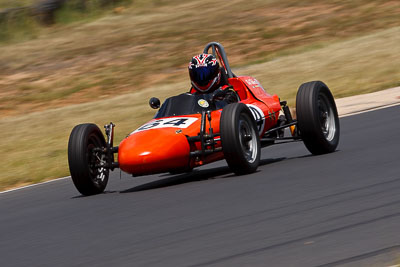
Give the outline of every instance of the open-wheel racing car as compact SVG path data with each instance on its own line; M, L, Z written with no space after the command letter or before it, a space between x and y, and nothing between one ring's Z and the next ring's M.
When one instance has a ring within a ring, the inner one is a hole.
M340 129L338 115L334 99L327 85L320 81L306 82L299 87L296 98L296 120L294 120L285 100L281 102L278 96L267 94L257 79L247 76L235 76L230 68L224 48L220 43L211 42L204 48L204 53L209 53L210 48L219 62L224 76L239 98L237 102L229 104L215 97L215 93L203 94L185 93L166 99L160 109L160 101L156 98L150 99L150 106L158 110L154 118L134 131L117 146L113 145L115 125L111 123L105 126L105 137L95 124L82 124L75 126L71 133L68 146L68 158L70 171L73 183L82 195L91 195L103 192L107 184L110 170L117 168L135 176L167 172L174 173L188 172L196 167L219 160L225 159L230 169L237 175L255 172L260 162L260 148L278 143L302 140L309 151L315 155L334 152L339 142ZM118 153L117 162L114 155Z

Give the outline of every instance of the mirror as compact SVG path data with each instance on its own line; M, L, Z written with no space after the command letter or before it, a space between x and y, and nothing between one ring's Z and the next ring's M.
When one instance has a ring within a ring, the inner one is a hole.
M151 99L150 97L149 103L150 107L154 109L158 109L160 106L160 100L157 98L156 97L152 97Z

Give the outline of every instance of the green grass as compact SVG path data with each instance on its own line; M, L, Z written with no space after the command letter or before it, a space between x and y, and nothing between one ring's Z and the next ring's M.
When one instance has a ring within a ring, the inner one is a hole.
M103 16L112 13L113 8L126 5L127 6L131 5L133 1L131 0L121 0L113 2L109 0L107 5L102 4L102 1L96 0L90 0L85 2L85 8L82 9L81 0L69 0L64 4L63 8L56 12L55 22L59 24L69 24L78 22L81 23L85 23L90 22Z
M9 8L22 7L30 5L35 3L38 1L32 0L0 0L0 10L3 9Z
M94 122L100 125L113 121L117 126L117 142L136 127L150 119L154 112L147 104L150 96L158 96L162 101L168 96L188 90L187 62L195 54L200 53L208 41L219 41L224 45L235 73L239 75L251 75L259 79L267 91L277 95L293 104L296 91L301 83L316 79L325 81L337 97L347 96L379 90L399 85L400 47L400 1L339 0L324 2L311 0L301 1L246 1L242 0L224 1L152 1L138 0L107 10L84 17L67 8L59 13L59 23L50 27L35 26L20 32L24 24L14 29L9 28L8 34L21 35L14 39L0 39L0 126L4 132L0 150L5 157L0 169L0 190L18 185L35 182L68 175L66 148L70 132L77 123ZM197 10L207 6L207 18L193 15L193 10ZM0 35L6 33L0 28Z
M7 8L15 8L22 7L25 9L16 10L4 17L0 16L0 43L9 44L14 44L19 42L38 38L43 33L47 33L46 28L52 25L45 25L41 22L39 14L35 14L35 5L42 1L27 0L25 1L8 1L0 0L0 10L6 11ZM69 0L64 3L62 7L54 12L54 25L82 24L91 22L115 11L114 7L127 6L132 5L132 0L120 0L113 2L105 2L98 0Z
M40 32L40 28L35 19L29 15L29 10L23 10L18 12L17 12L11 16L4 19L0 20L0 43L2 42L8 44L11 40L14 42L22 41L37 38Z

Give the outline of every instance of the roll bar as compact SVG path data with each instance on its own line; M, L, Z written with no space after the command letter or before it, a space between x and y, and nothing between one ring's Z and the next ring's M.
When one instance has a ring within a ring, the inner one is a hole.
M212 48L212 53L216 58L217 56L220 62L221 62L222 66L225 70L226 74L227 74L228 78L232 78L235 77L235 76L231 70L225 51L224 47L220 43L216 42L209 42L205 47L203 53L204 53L208 54L209 49Z

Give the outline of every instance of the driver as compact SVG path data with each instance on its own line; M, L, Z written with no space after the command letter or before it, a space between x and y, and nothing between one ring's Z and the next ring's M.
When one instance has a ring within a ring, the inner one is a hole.
M238 101L238 97L236 93L232 88L232 86L229 86L216 58L211 54L199 54L201 55L194 56L190 62L188 68L191 81L192 88L190 89L190 93L195 94L206 94L213 93L212 97L216 100L223 100L228 103L233 103Z

